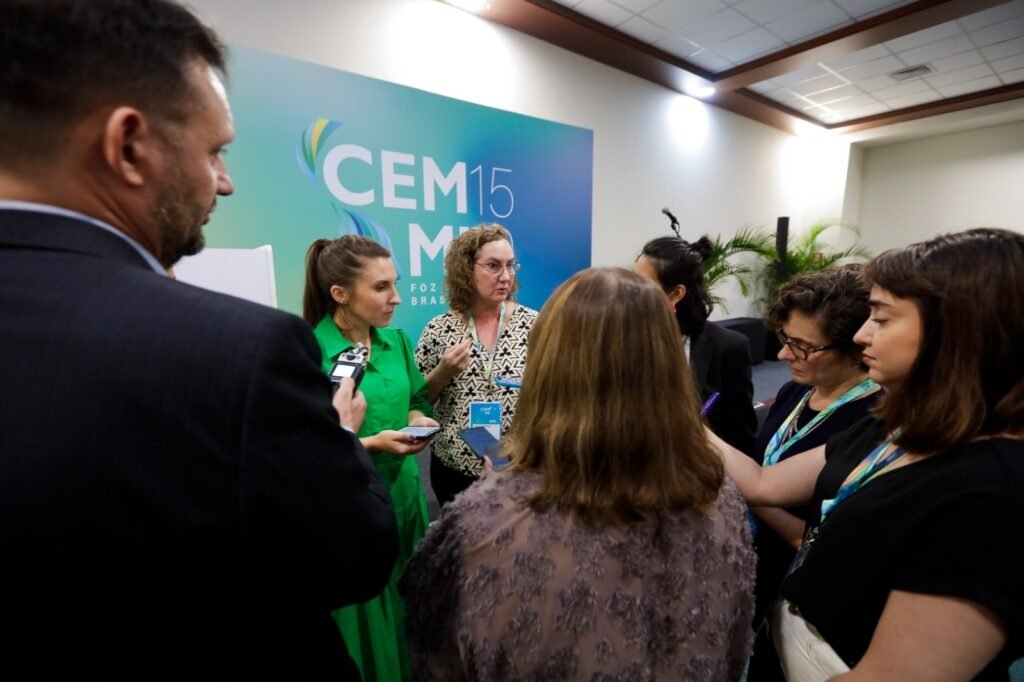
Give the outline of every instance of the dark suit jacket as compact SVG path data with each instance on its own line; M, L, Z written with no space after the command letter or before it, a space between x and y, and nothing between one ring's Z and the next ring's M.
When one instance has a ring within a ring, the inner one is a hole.
M339 426L311 331L298 317L177 282L152 271L126 241L81 221L38 213L0 209L0 575L0 675L8 679L281 679L358 679L329 611L371 597L386 584L398 550L395 520L387 492L357 440Z
M753 391L749 342L746 336L708 321L700 335L691 339L690 356L691 367L703 400L707 401L714 392L721 392L720 397L707 414L706 419L711 430L729 444L746 453L750 452L753 446L758 422L753 407Z

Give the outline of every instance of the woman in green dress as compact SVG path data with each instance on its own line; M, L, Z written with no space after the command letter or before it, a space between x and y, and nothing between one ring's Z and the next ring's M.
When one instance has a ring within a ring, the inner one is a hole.
M413 455L426 447L427 439L417 440L399 430L407 425L436 426L427 396L427 386L414 360L413 347L404 331L387 327L400 300L396 287L397 274L389 251L379 244L362 236L348 235L336 240L320 239L312 244L307 255L303 316L312 327L321 349L325 374L340 354L360 342L370 351L366 372L359 387L368 403L365 420L358 434L390 491L399 530L399 556L390 583L379 596L367 602L337 610L333 614L350 652L366 681L389 682L412 679L405 634L405 609L397 591L397 582L415 546L426 530L428 517L418 466Z

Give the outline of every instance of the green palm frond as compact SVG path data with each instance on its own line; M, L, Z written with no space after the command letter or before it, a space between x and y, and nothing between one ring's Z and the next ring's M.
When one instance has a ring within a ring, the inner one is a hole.
M742 294L748 297L753 289L754 271L750 266L730 262L730 258L740 254L751 253L762 258L768 258L774 255L774 236L750 227L743 227L731 238L724 240L719 235L715 238L711 255L704 261L705 281L715 305L727 311L724 299L713 292L715 285L731 277L735 278Z

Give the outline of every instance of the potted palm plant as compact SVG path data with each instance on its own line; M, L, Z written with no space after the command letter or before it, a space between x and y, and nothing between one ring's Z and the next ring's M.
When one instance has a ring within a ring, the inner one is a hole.
M703 261L706 286L716 306L728 312L724 299L714 293L715 286L731 277L735 279L742 295L749 298L755 286L755 270L749 264L737 263L730 260L733 256L749 253L764 259L771 259L775 257L774 236L757 229L743 227L730 239L724 239L720 236L714 237L712 254Z

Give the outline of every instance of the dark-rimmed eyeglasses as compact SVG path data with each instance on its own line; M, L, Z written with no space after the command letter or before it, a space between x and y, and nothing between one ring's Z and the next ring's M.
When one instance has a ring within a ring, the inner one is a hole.
M775 332L780 343L786 346L798 357L806 361L813 354L836 348L838 344L829 344L818 346L809 346L799 341L792 340L780 329Z
M513 261L506 264L501 263L497 261L476 261L476 264L481 266L488 273L493 276L499 276L503 271L507 271L510 276L515 277L521 268L521 263Z

